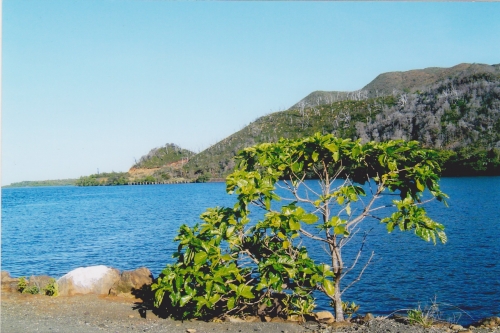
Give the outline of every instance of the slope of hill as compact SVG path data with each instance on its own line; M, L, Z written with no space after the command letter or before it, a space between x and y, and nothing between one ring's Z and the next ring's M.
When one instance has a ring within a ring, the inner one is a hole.
M331 105L336 102L347 100L363 100L368 98L366 91L362 90L350 92L346 91L315 91L311 93L301 100L289 108L289 110L301 110L312 107L329 104Z
M392 94L395 90L399 92L413 92L424 89L424 87L431 85L439 81L452 78L458 76L468 76L480 73L489 73L495 76L500 75L500 65L470 64L463 63L449 68L442 68L434 67L417 70L413 70L402 72L391 72L381 74L361 90L367 91L369 97L374 97L382 95Z
M195 156L186 164L185 169L190 174L208 172L215 177L224 177L234 166L233 156L241 149L254 144L269 141L277 141L280 137L295 138L310 135L316 132L329 133L345 138L360 139L364 141L396 139L419 140L426 146L442 150L453 150L444 156L466 174L500 174L498 156L500 152L500 66L462 64L448 69L431 68L419 71L412 71L401 74L388 73L380 76L366 87L384 92L381 97L370 97L368 93L355 92L344 96L349 98L325 103L320 97L327 96L327 92L317 92L309 95L298 103L299 107L263 116L236 133L228 137ZM393 77L397 78L394 83L389 80ZM452 167L448 162L448 170Z
M140 160L133 165L128 172L117 172L94 174L87 176L83 176L77 180L76 185L81 186L95 186L118 185L124 185L132 183L139 183L144 184L185 181L185 174L182 167L187 163L190 157L196 154L180 147L172 143L169 143L164 146L152 149L149 153L141 157Z
M352 124L357 121L365 121L366 117L374 118L385 106L394 104L394 98L390 96L362 101L353 101L347 100L317 107L305 108L301 110L288 110L274 113L261 117L241 130L233 134L191 158L185 166L186 171L190 174L208 172L214 177L223 177L235 167L233 158L240 149L262 142L274 142L281 138L296 138L311 135L316 132L327 133L333 133L338 136L347 137L355 137L356 129Z
M172 143L168 143L162 147L153 148L147 155L142 156L138 162L131 167L138 169L142 168L159 168L164 167L176 162L180 161L184 159L188 159L195 154L194 152L184 149Z
M429 68L406 71L402 71L383 73L378 76L360 90L350 92L330 91L315 91L308 95L292 106L289 110L296 109L300 109L322 105L331 104L338 101L347 100L361 100L394 94L405 93L412 93L418 90L423 90L428 86L440 81L462 75L472 75L480 73L488 73L494 76L500 76L500 64L495 65L477 64L469 64L464 63L448 68L431 67Z
M191 151L182 148L172 143L169 143L164 146L152 149L147 155L142 156L138 162L129 170L129 180L133 182L149 179L149 181L164 181L175 178L183 178L183 167L195 153Z

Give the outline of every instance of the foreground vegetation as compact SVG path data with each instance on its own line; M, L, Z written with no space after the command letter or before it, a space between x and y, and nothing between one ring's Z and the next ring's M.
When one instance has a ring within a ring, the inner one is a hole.
M394 230L411 231L424 240L446 242L444 226L427 217L423 204L434 198L442 202L447 196L440 191L438 183L439 165L436 152L422 148L418 142L395 141L363 143L317 133L311 137L293 140L282 139L275 143L265 143L244 149L237 156L238 166L226 179L228 194L237 194L237 203L232 207L218 207L209 209L200 216L203 222L192 227L182 225L175 240L179 242L176 263L165 268L152 288L155 294L155 305L162 308L173 318L210 318L230 315L289 316L311 314L315 307L314 291L322 292L331 300L337 322L345 320L344 310L356 308L354 303L343 302L342 294L360 279L373 255L365 259L365 267L347 285L342 282L362 257L362 250L366 237L354 237L363 222L372 219L385 224L389 233ZM324 246L330 258L329 263L316 263L302 244L302 238L308 238L320 246ZM358 247L358 251L354 258L344 258L344 249L346 245ZM313 177L319 180L320 189L312 188L303 180ZM389 205L379 199L389 195L398 196ZM255 210L262 211L262 219L251 222L251 216L257 216ZM426 188L432 197L425 200L421 196ZM278 195L277 189L285 191L285 195Z

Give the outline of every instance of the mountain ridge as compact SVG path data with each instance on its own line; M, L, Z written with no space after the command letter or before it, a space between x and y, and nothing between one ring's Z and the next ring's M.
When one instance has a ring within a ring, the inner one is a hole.
M413 92L426 86L449 77L458 75L462 73L472 73L476 72L489 73L500 76L500 64L486 65L488 64L462 63L451 67L429 67L422 69L416 69L405 71L396 71L381 73L361 89L353 91L314 91L290 107L288 110L297 109L322 105L344 100L358 100L383 96L399 92Z

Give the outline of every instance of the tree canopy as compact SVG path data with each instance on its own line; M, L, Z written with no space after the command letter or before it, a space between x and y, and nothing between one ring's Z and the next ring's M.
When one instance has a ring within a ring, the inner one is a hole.
M434 198L442 202L447 197L440 189L438 182L440 169L436 152L422 148L418 142L395 141L362 143L327 135L316 134L310 137L294 140L282 139L275 143L265 143L244 149L237 155L237 168L226 180L227 192L237 196L235 207L218 207L209 209L201 215L202 223L192 227L182 226L176 239L179 243L175 264L167 266L153 286L157 306L165 308L171 316L182 318L191 317L212 317L250 313L260 315L288 316L310 314L315 307L313 291L323 292L332 301L337 321L344 320L342 293L360 278L371 258L365 259L365 266L350 284L343 286L341 280L354 268L361 256L365 237L360 244L351 244L352 235L359 231L360 222L373 219L385 224L389 233L394 230L411 231L424 240L446 242L444 226L428 217L423 205ZM313 260L302 242L305 237L325 246L330 258L329 263L318 263ZM346 266L342 250L347 245L358 246L358 251L350 266ZM379 199L388 195L397 195L390 205ZM305 179L314 179L319 182L319 191ZM424 199L423 193L427 189L431 198ZM261 210L262 214L252 215L254 210ZM250 221L255 216L259 216L258 221Z

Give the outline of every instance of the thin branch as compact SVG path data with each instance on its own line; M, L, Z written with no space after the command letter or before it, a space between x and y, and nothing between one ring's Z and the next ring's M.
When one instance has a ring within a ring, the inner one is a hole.
M314 235L307 231L302 228L301 227L300 231L302 234L309 238L323 242L328 243L326 244L331 244L331 241L327 239L322 238Z
M350 233L349 237L345 237L341 239L339 243L339 247L342 248L349 243L360 230L359 227L352 232ZM353 230L355 228L354 226Z
M353 285L360 280L365 270L371 262L374 256L374 253L373 250L369 259L365 265L356 279L352 281L352 282L341 291L341 296L346 291Z
M373 228L363 234L363 238L359 249L355 259L351 266L343 273L341 278L345 278L343 277L347 274L356 266L359 259L360 258L363 251L364 246L366 242L366 239L368 235L373 229Z

